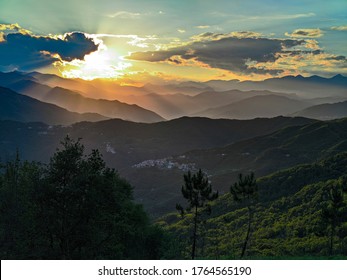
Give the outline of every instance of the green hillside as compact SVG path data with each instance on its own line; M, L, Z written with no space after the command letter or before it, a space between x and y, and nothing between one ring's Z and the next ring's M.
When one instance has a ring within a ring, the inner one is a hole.
M301 165L263 177L258 180L259 200L255 208L254 220L252 226L251 238L246 253L246 258L253 259L273 258L277 259L306 258L310 259L323 258L346 258L347 252L347 195L344 193L344 202L340 210L341 224L336 228L336 232L333 238L333 254L329 257L329 240L328 231L322 217L323 209L327 204L326 195L331 186L338 186L346 192L347 153L342 153L312 164ZM202 223L198 243L198 257L206 259L239 258L244 237L246 233L247 219L247 210L244 205L233 202L231 194L225 194L212 203L212 215L203 217L206 222ZM189 215L182 219L176 212L157 220L159 224L169 231L179 244L173 254L168 253L168 257L172 257L179 252L179 257L189 258L191 219Z
M338 120L322 122L318 121L314 123L302 126L292 126L281 129L271 134L237 142L223 147L206 150L197 150L185 154L185 158L206 170L209 174L213 175L214 179L223 182L224 176L230 177L231 172L235 175L242 172L254 171L258 177L272 173L278 170L294 166L298 164L309 163L347 150L347 118Z
M293 167L299 164L307 164L342 152L347 151L347 119L326 122L318 121L307 125L286 127L270 134L236 142L232 144L216 148L194 150L171 158L170 161L184 165L202 169L209 175L214 187L221 193L229 192L230 181L236 180L239 173L248 173L253 171L258 178L265 176L282 169ZM135 185L140 198L149 211L157 217L169 211L169 207L177 202L181 203L180 188L183 171L176 168L166 169L151 166L151 167L134 168L124 171L125 176ZM148 192L149 186L154 189Z

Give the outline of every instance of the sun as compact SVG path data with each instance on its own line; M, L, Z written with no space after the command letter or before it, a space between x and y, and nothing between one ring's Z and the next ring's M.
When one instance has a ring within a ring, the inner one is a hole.
M80 78L86 80L90 80L102 78L118 78L125 74L124 73L125 69L131 66L131 63L126 62L115 50L107 48L102 48L97 51L87 55L84 58L84 60L74 60L70 62L65 62L59 65L60 71L63 77L68 78Z

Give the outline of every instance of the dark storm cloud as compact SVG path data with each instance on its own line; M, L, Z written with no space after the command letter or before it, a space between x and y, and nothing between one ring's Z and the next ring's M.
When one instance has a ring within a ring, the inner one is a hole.
M22 70L30 70L49 65L58 60L71 61L74 59L83 59L85 55L97 50L98 46L92 38L88 38L84 33L76 32L66 34L62 37L40 36L35 36L31 34L11 33L3 36L3 40L0 41L0 66L5 67Z
M306 42L302 40L295 40L289 39L285 40L261 38L245 38L230 37L217 40L212 40L208 41L204 40L191 43L180 47L172 48L167 50L140 52L136 52L131 54L127 59L155 62L162 62L166 61L178 64L181 62L176 57L186 60L194 59L208 65L213 68L217 68L245 73L272 73L277 71L274 70L259 69L251 66L253 62L274 62L277 58L276 54L293 47L302 45ZM212 34L205 33L206 37L211 38Z

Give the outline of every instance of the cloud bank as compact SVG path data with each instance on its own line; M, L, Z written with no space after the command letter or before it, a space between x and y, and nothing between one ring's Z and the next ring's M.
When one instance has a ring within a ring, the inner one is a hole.
M75 32L69 33L59 36L55 36L51 35L47 36L40 36L34 35L29 31L22 28L18 24L10 25L0 24L0 66L2 69L27 71L47 66L57 61L71 61L75 59L83 60L84 56L98 50L98 43L86 34L81 32Z
M289 35L293 38L287 39L264 38L262 34L249 31L233 32L224 34L208 32L193 36L189 42L183 42L178 46L173 46L155 51L135 52L128 56L127 59L157 63L165 63L180 66L192 66L226 70L234 74L245 76L263 75L280 76L315 72L319 71L327 73L347 73L347 60L345 56L325 53L316 40L314 39L323 35L320 29L298 29Z
M286 39L286 40L262 38L256 38L257 33L247 32L234 33L227 34L204 33L193 37L193 42L185 45L164 50L141 52L135 52L128 56L128 59L152 62L165 62L178 65L192 65L192 62L201 66L216 68L247 74L254 73L277 73L277 69L265 69L253 67L257 63L274 62L278 59L277 54L294 47L303 45L306 42L302 40L296 40Z

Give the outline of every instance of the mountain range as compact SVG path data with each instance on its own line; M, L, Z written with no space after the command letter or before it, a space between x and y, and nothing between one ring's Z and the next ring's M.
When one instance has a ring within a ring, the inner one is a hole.
M305 77L301 75L293 76L287 76L279 78L272 78L261 81L240 81L236 80L224 81L214 80L203 83L206 86L208 86L220 91L232 89L246 90L266 90L278 92L295 93L303 97L310 98L333 96L339 96L346 97L347 77L339 74L330 78L326 78L314 75L309 77Z
M314 120L302 118L288 118L282 117L267 119L241 120L215 120L204 118L185 118L151 124L137 123L119 120L108 120L94 123L86 122L77 123L67 127L46 125L42 123L25 123L9 121L0 121L0 158L13 158L17 150L24 159L47 162L66 135L76 139L81 138L88 152L97 148L102 154L107 164L115 168L135 186L135 197L145 205L152 213L157 215L168 211L169 204L162 202L167 200L174 201L179 195L182 174L189 169L194 169L200 166L207 170L211 169L206 165L209 161L213 163L222 156L218 152L210 154L210 149L235 144L278 131L287 127L295 127L315 123ZM225 164L226 169L235 168Z
M257 176L264 176L281 169L315 161L347 150L347 138L346 77L338 75L329 79L316 76L306 78L301 76L270 79L260 82L221 81L187 82L173 84L134 86L120 86L111 81L96 80L91 81L65 79L51 74L12 72L0 74L0 153L0 158L5 159L13 158L18 150L24 159L47 162L66 134L76 139L81 138L88 151L99 149L108 165L115 168L135 186L135 197L155 218L172 210L171 206L180 201L180 190L183 174L189 170L194 171L201 167L221 193L226 192L239 173L255 172Z
M287 97L283 96L273 95L258 95L252 97L241 100L230 104L215 108L209 109L195 114L193 115L204 116L211 118L244 119L251 119L259 117L273 117L282 115L284 116L305 108L309 107L311 104L307 101L291 99ZM301 116L299 113L297 116Z
M74 112L83 113L96 113L101 114L110 118L118 118L138 122L155 122L164 120L162 117L155 113L135 105L131 105L114 100L112 101L108 100L87 98L76 92L64 88L58 87L50 88L52 87L42 84L41 84L27 76L19 73L10 73L13 75L3 74L0 77L0 83L19 93L24 94L41 101L53 104Z
M322 120L326 120L342 118L346 117L347 107L347 101L343 101L345 102L339 102L331 104L321 104L306 108L300 111L293 114L291 115L296 116L301 116L309 118L317 119Z
M339 103L347 100L346 85L346 77L338 75L329 79L316 76L306 78L301 76L290 76L265 80L260 82L241 81L210 81L203 83L191 82L157 85L148 84L141 87L135 86L123 86L111 81L100 80L90 81L65 79L51 74L43 74L36 72L26 73L16 72L0 73L0 85L42 101L54 104L73 112L82 113L97 113L110 118L118 118L132 121L149 123L186 116L198 116L216 118L243 119L250 119L258 117L272 117L284 115L306 116L311 118L324 119L330 119L347 116L347 112ZM333 105L320 107L318 113L311 115L306 115L317 108L310 109L311 106L327 104ZM328 111L334 111L335 106L339 113L335 115Z
M288 118L282 117L267 119L241 120L218 120L185 117L180 119L150 124L135 123L119 120L109 120L95 123L83 122L64 127L60 126L50 126L40 123L25 123L9 121L0 121L0 158L5 159L14 158L17 149L24 159L46 162L66 135L76 139L81 138L88 151L97 148L102 154L107 164L115 168L135 186L135 198L145 206L152 216L157 217L172 210L176 202L182 202L180 191L183 176L189 169L193 172L201 168L207 173L214 186L222 194L227 191L232 181L236 180L239 173L255 172L257 177L264 176L281 169L315 161L347 150L347 119L324 122L301 118Z

